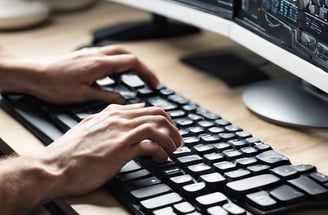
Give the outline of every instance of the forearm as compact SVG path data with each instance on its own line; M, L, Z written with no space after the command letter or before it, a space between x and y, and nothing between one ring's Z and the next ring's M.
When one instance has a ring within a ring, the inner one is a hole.
M0 55L0 89L15 92L22 92L29 93L33 92L34 84L32 84L36 82L37 74L41 71L42 65L32 64L23 59L9 56Z
M25 156L21 157L11 157L0 161L0 196L1 214L23 214L28 212L40 204L52 198L53 192L56 188L56 177L49 172L43 162L36 158Z

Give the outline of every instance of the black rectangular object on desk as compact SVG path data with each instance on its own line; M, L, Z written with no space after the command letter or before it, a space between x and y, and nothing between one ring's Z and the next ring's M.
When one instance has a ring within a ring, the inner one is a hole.
M188 65L196 68L215 77L220 79L230 87L237 87L242 85L251 83L263 80L268 80L269 76L264 73L257 65L251 63L239 56L232 52L223 50L216 50L202 53L194 54L181 58L182 62Z

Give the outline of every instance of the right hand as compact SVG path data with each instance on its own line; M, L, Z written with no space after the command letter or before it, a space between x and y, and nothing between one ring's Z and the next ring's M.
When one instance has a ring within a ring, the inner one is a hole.
M54 191L51 196L52 198L75 195L85 194L98 188L117 173L127 162L137 156L150 156L157 162L163 162L167 160L169 154L176 150L183 142L178 130L171 119L164 110L156 107L144 107L144 103L124 106L118 105L111 105L101 112L85 119L49 146L45 148L41 155L54 175L56 175L57 181Z

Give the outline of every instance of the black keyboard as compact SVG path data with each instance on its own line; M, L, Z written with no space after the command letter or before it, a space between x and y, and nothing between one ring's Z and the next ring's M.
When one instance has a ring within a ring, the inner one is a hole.
M120 92L126 99L128 103L144 102L148 105L161 107L172 117L179 129L185 144L174 152L166 163L157 164L147 157L139 157L127 163L116 176L103 187L109 190L116 198L134 214L163 214L167 215L176 214L245 214L249 212L255 214L279 214L306 208L328 208L328 176L318 171L315 166L308 164L292 165L289 159L246 131L215 114L210 112L166 87L161 85L157 90L149 89L139 77L132 73L127 73L114 78L106 78L97 82L105 89ZM27 95L3 93L2 106L25 125L46 144L50 143L80 121L91 114L101 111L107 104L100 102L92 102L83 104L66 106L57 106L46 103Z

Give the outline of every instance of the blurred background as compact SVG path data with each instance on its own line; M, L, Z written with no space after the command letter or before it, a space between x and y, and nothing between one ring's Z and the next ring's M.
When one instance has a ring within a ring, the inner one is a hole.
M62 0L0 0L0 30L15 30L27 28L42 24L43 23L50 19L53 13L62 13L76 11L89 8L97 2L97 0L72 0L68 1Z

